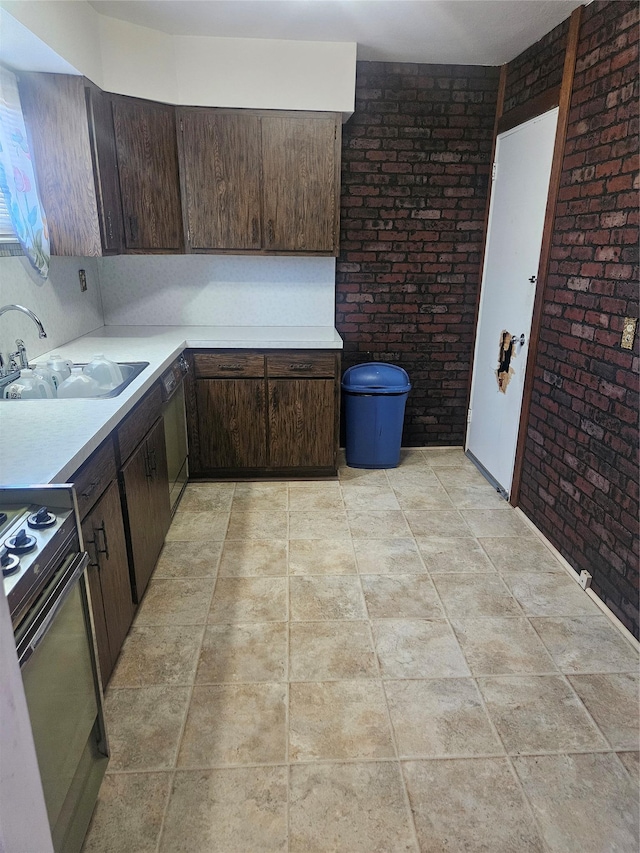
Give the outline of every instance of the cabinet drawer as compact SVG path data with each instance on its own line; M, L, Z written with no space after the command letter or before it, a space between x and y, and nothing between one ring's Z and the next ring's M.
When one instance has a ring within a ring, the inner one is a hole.
M162 398L160 386L157 382L137 405L118 428L116 433L120 459L120 465L124 462L141 442L150 428L161 414Z
M115 457L112 439L108 438L92 455L72 477L72 481L75 485L80 516L83 519L105 491L109 485L116 477L116 468Z
M262 378L264 374L264 356L260 354L234 353L195 353L194 358L195 378L235 378L239 377Z
M336 372L336 358L334 353L328 352L316 352L304 351L298 352L292 351L267 356L267 369L269 378L278 377L334 377Z

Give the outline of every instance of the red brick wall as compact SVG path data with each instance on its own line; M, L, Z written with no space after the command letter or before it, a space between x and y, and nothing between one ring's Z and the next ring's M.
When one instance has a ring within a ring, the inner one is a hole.
M567 19L509 63L508 62L503 111L505 113L556 86L560 85L562 80L565 52L569 27L569 19Z
M357 67L356 112L344 127L342 159L341 254L337 263L337 327L345 342L343 365L376 360L399 364L407 370L414 385L406 407L404 445L461 444L464 436L469 369L473 340L482 235L499 68L359 62Z
M619 347L624 316L638 317L638 5L634 2L595 2L584 8L559 199L556 212L550 265L524 463L521 507L578 571L585 569L593 575L593 588L619 618L638 636L638 337L632 353Z

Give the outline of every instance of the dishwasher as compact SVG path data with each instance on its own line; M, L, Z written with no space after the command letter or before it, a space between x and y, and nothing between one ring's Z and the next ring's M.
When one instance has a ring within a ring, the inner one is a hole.
M163 414L167 459L171 513L174 514L188 480L188 448L184 384L184 379L189 370L189 366L185 357L181 354L161 376L161 385L163 397Z

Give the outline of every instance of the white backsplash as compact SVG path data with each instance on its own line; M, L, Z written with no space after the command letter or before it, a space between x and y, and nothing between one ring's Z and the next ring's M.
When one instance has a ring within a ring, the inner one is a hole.
M0 306L13 303L22 305L34 311L43 324L48 337L40 340L36 327L30 319L20 312L10 311L0 317L0 351L4 354L15 349L15 338L24 339L30 360L104 325L98 280L98 260L88 258L52 258L49 278L45 281L36 274L24 257L0 258ZM81 292L78 274L79 269L86 270L87 292Z
M120 256L100 259L99 272L105 325L136 325L335 326L335 258L211 255L185 255L181 256Z

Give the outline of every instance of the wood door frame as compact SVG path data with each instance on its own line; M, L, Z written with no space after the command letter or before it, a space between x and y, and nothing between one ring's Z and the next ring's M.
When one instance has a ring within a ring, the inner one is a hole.
M561 86L550 90L522 105L503 113L504 98L508 64L502 65L498 94L491 162L494 162L498 135L555 107L559 108L549 184L535 294L518 434L509 502L513 507L518 505L535 370L553 233L556 206L559 192L574 76L583 6L572 11L568 30ZM490 203L492 194L490 189L487 198L478 294L475 319L474 354L477 334L480 300L486 255ZM467 411L470 404L474 357L472 353L467 402ZM465 446L469 427L468 423L465 432Z

